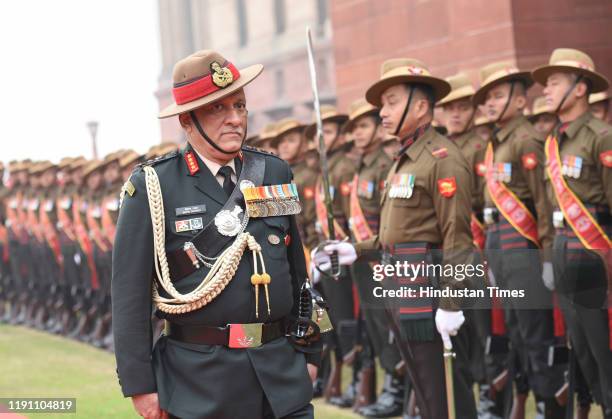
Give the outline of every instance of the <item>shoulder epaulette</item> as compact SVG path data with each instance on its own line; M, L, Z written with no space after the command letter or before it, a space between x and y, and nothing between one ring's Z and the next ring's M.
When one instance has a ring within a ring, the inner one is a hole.
M594 117L593 117L587 122L587 126L599 137L608 135L612 133L612 127L608 124Z
M179 155L179 151L173 151L171 152L166 154L146 161L136 166L136 167L153 166L176 157L177 156Z
M282 160L279 156L271 152L258 148L251 146L244 145L242 148L243 151L249 151L258 153L274 157L278 159Z

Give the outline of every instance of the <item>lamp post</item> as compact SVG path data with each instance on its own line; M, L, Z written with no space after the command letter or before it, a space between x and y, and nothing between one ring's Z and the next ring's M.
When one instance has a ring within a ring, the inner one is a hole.
M96 159L98 158L97 144L96 140L97 132L99 124L97 121L90 121L86 123L92 138L92 142L93 158Z

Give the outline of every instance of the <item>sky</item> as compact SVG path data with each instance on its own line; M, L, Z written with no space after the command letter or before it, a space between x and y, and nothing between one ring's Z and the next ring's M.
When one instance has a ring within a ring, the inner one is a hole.
M161 65L157 0L12 0L0 2L0 161L7 162L13 159L49 160L57 162L63 157L80 155L92 158L92 140L86 125L89 120L99 121L97 140L99 157L121 148L131 148L143 153L152 145L160 141L160 130L157 118L158 106L154 94Z

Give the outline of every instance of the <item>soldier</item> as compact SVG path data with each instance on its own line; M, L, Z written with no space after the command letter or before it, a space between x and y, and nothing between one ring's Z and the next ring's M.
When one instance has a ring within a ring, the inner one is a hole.
M485 228L483 219L485 175L485 167L484 160L487 140L478 135L473 127L476 110L471 102L475 91L469 78L463 72L445 79L452 87L451 93L437 103L442 109L448 138L456 144L467 161L471 170L471 191L472 201L471 228L474 246L477 248L476 259L481 260L485 242ZM480 399L479 408L483 411L489 409L494 411L493 403L490 399L492 376L490 367L485 373L485 351L486 341L491 332L490 311L480 307L466 311L466 322L463 327L466 331L467 340L460 341L456 351L466 351L465 359L469 359L469 365L456 365L460 375L470 388L474 382L480 383ZM487 360L487 364L491 364L491 360ZM483 283L479 287L484 288Z
M491 137L492 131L492 125L486 115L483 115L479 108L475 115L474 122L474 130L477 135L484 141L488 142Z
M486 245L492 285L525 293L526 298L505 298L505 320L513 350L513 361L510 367L517 391L512 407L512 417L522 417L529 389L533 390L537 401L543 403L546 418L563 417L563 410L554 397L562 384L562 368L550 368L547 361L549 348L553 347L562 334L552 310L552 269L550 250L552 246L551 206L545 196L543 140L523 114L527 90L533 83L529 72L521 72L510 62L495 62L480 70L481 86L473 98L475 105L484 105L489 120L495 124L492 139L487 148L486 161L486 179L484 220L488 226Z
M547 104L559 118L560 123L546 141L545 148L547 159L547 188L555 209L552 218L556 229L555 244L555 286L561 298L563 311L569 328L572 349L596 401L601 405L606 418L612 418L612 340L610 332L612 313L606 294L610 294L611 243L612 221L610 210L612 206L612 127L590 114L588 101L589 93L594 94L605 91L609 86L608 80L596 71L592 59L581 51L573 49L555 49L548 64L533 70L533 78L543 86ZM588 417L588 406L583 405L579 415Z
M10 193L10 189L5 185L4 181L5 165L0 161L0 322L3 322L5 317L8 312L8 297L10 285L9 280L9 256L8 235L6 227L6 207L7 199Z
M602 92L594 93L589 96L589 104L590 112L597 118L605 122L609 122L610 94L606 91Z
M337 280L325 277L320 278L320 286L329 304L333 308L330 312L331 320L334 326L330 348L333 352L335 359L324 392L325 400L340 405L345 405L345 399L354 397L354 386L349 386L343 399L341 391L342 383L341 373L344 356L348 354L353 345L355 318L353 295L353 286L349 272L345 269ZM326 148L330 190L336 237L342 239L348 237L348 226L350 183L354 175L355 169L353 161L345 157L345 148L342 133L342 127L349 117L345 114L339 113L335 107L330 105L322 105L320 110L323 124L322 129L323 140ZM327 213L323 195L323 180L319 170L319 174L315 191L315 203L317 218L316 227L320 240L329 240L329 231L327 225ZM304 130L307 138L315 138L316 124L312 123ZM315 282L319 282L318 271L315 271Z
M25 308L23 299L27 288L29 263L27 256L27 233L22 222L22 214L23 202L28 186L28 169L31 162L27 161L20 162L14 161L9 165L11 190L6 202L6 221L9 251L10 285L11 290L7 296L10 302L10 309L5 317L5 321L15 324L19 322L20 315Z
M305 255L309 258L310 252L318 242L317 234L315 226L316 222L316 215L314 199L314 194L317 178L317 173L314 169L307 166L304 157L304 152L306 148L306 141L303 132L305 126L295 119L287 118L280 121L275 125L276 137L271 140L271 147L277 150L279 157L289 163L293 173L294 178L294 182L297 186L302 206L302 211L296 218L302 241L305 247Z
M246 135L247 111L243 87L261 74L262 66L258 64L240 70L215 51L198 51L175 65L173 94L176 102L160 112L160 118L178 116L189 143L184 149L140 166L124 186L113 255L113 324L118 371L123 394L131 398L138 413L146 417L158 417L166 412L172 417L249 418L272 417L312 418L312 381L320 355L320 346L311 339L301 340L304 323L296 317L305 314L311 298L300 298L306 272L303 250L295 218L288 215L297 212L295 191L287 186L292 179L290 167L278 157L242 146ZM157 309L157 315L166 319L166 329L151 352L151 331L149 316L152 301ZM273 193L275 198L262 202L257 198Z
M276 124L273 122L268 122L262 129L257 138L252 141L249 145L260 149L264 151L276 154L276 150L271 144L272 140L276 137Z
M545 96L535 98L533 105L533 111L528 119L533 125L536 131L540 133L544 137L548 136L552 131L557 122L557 117L551 111L547 105Z
M366 91L366 100L379 108L384 130L400 138L401 148L387 177L383 196L379 232L372 239L356 244L338 243L325 246L326 254L337 250L341 264L350 264L357 256L366 257L382 252L383 264L405 263L414 264L429 261L451 265L469 262L473 249L470 231L471 198L470 187L470 169L459 149L449 140L439 135L432 126L434 104L449 93L450 87L446 81L432 76L423 63L416 59L390 59L382 64L381 78ZM401 330L400 338L401 352L415 390L417 403L423 418L448 418L443 349L450 350L457 339L462 339L464 316L459 307L459 301L452 297L435 299L417 297L403 300L399 311ZM462 380L454 379L457 418L476 418L476 408L472 390ZM439 278L419 277L412 281L406 278L386 279L388 284L401 282L404 287L415 286L416 296L421 285L427 287L437 283L441 289L457 290L468 285L446 275ZM434 248L444 249L441 256Z

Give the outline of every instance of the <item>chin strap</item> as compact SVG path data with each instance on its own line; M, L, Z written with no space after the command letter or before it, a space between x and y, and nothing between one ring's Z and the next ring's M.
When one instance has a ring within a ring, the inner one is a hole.
M237 153L240 149L236 150L232 151L227 151L223 149L214 142L210 138L205 132L202 127L197 117L193 111L190 111L189 114L195 126L199 133L208 143L210 145L215 149L220 152L229 155L233 155ZM246 134L247 130L245 128L245 132L243 136L241 144L241 148L246 138Z
M516 82L511 80L510 85L510 89L507 101L502 111L496 121L496 123L499 123L502 119L506 112L509 106L513 96L515 84Z
M408 86L410 90L408 100L404 109L402 116L398 125L395 131L394 136L398 137L400 131L404 123L408 111L410 107L413 95L414 89L414 87L409 85L410 86Z

